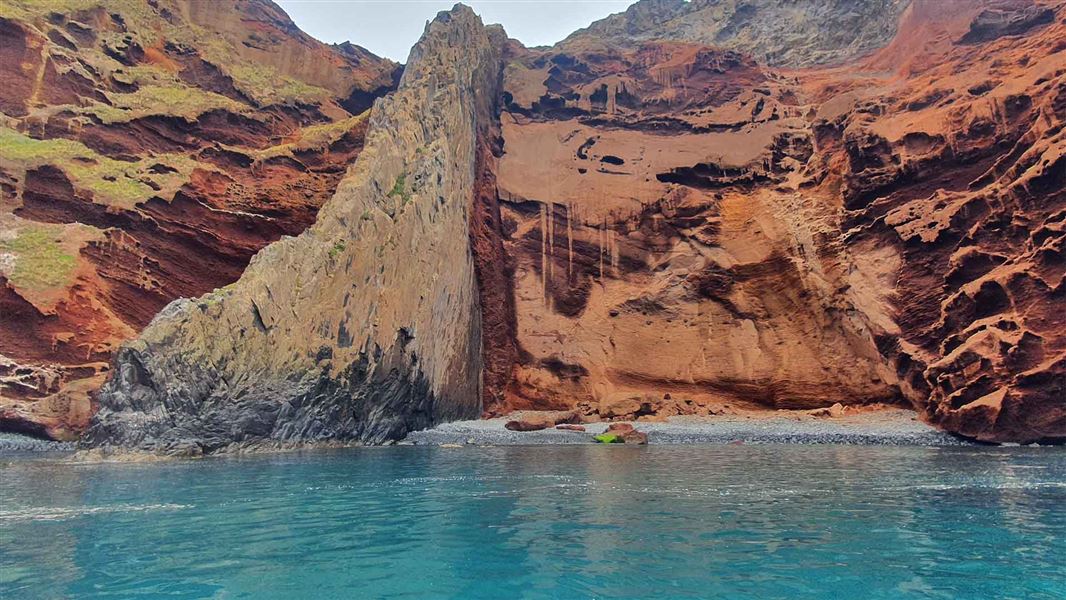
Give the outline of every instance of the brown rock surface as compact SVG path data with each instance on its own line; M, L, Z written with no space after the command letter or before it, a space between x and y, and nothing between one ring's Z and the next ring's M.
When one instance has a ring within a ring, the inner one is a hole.
M663 33L671 10L695 11L697 3L644 2L631 9L621 42L595 26L548 51L514 48L505 78L504 149L497 175L505 248L513 266L517 356L511 379L487 411L584 406L602 417L636 418L641 413L689 414L726 402L782 408L808 408L909 401L929 419L955 432L989 441L1052 440L1066 438L1066 324L1063 320L1064 110L1064 3L916 1L904 10L894 40L882 50L845 66L791 71L768 70L739 53L660 39L700 39Z
M196 2L180 0L49 3L9 0L0 7L0 360L8 366L0 377L0 426L70 440L86 427L91 413L90 396L104 379L113 350L144 327L159 310L177 297L197 296L235 281L255 251L284 235L295 235L309 225L362 147L369 102L389 89L396 65L353 46L330 47L308 38L270 1Z

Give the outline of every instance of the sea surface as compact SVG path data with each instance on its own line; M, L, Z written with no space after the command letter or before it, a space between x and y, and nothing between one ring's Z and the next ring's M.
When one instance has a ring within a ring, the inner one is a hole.
M691 446L387 447L136 464L80 464L53 460L0 458L0 598L250 598L595 598L1066 599L1066 450L1059 448L799 446Z

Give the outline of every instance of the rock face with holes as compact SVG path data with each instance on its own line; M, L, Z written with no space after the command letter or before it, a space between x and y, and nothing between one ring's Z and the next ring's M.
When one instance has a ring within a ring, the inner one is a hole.
M391 89L398 65L351 45L329 47L300 32L278 7L266 0L211 2L176 0L121 0L47 3L9 0L0 9L0 427L63 439L75 438L87 425L92 412L90 397L105 379L114 350L141 330L161 308L178 297L197 296L235 281L256 251L284 235L296 235L313 222L319 206L329 198L363 144L370 101Z
M477 417L480 408L481 324L474 260L468 239L480 144L495 121L503 30L484 26L469 8L459 6L432 21L412 52L397 91L375 105L362 155L307 232L272 244L257 255L237 283L212 294L171 304L154 319L138 340L120 350L113 377L100 393L101 408L84 440L89 446L116 446L194 455L236 445L343 440L382 442L441 421Z
M766 57L745 55L740 39L771 24L748 21L739 29L707 29L681 17L713 13L711 4L646 1L586 29L548 51L513 47L506 74L498 182L503 240L513 273L514 366L504 385L486 387L486 410L580 408L599 417L714 413L727 404L788 408L813 408L884 401L910 403L930 420L962 435L990 441L1056 440L1066 436L1066 322L1063 315L1064 124L1066 12L1061 2L940 2L888 3L899 10L889 36L872 36L869 47L885 47L858 60L839 46L824 54L843 66L797 70L766 68ZM827 3L744 3L749 11L795 10L815 16ZM856 17L886 13L874 2L852 4ZM808 64L807 54L784 54L776 64Z

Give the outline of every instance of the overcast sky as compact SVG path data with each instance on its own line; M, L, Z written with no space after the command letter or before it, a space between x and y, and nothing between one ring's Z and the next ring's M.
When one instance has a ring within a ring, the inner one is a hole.
M422 34L426 21L433 18L439 11L451 9L456 0L275 0L305 32L322 41L332 43L347 41L360 45L379 55L405 63L410 49ZM527 46L550 45L564 38L572 32L610 14L624 11L634 0L464 0L485 22L502 24L510 37L518 39Z

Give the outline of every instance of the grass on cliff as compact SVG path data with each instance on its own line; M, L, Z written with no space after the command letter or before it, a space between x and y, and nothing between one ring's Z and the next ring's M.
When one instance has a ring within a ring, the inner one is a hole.
M187 180L191 172L199 163L183 155L169 154L146 158L136 162L119 161L98 154L79 142L63 139L38 140L6 127L0 127L0 162L9 163L22 170L51 165L65 172L76 188L91 192L95 201L106 205L129 209L153 196L168 198ZM165 165L169 169L151 169L156 165ZM155 190L149 182L160 189Z
M401 198L404 205L406 205L412 198L412 192L407 189L406 180L406 173L402 173L396 177L393 188L386 195L391 198L396 197Z
M138 89L129 93L108 93L111 106L98 102L79 111L92 114L105 123L118 123L153 115L164 115L177 116L192 120L209 111L221 109L236 113L246 112L247 107L233 99L184 84L162 69L149 66L125 67L113 75L125 83L139 85Z
M333 122L314 125L302 128L295 135L295 140L287 143L269 147L254 153L255 158L260 161L279 156L291 156L294 151L322 150L339 140L346 134L368 117L370 111L368 110L358 115Z
M0 253L9 253L15 255L14 267L6 276L12 284L19 288L35 291L64 286L71 280L76 264L76 256L67 252L62 245L65 227L37 225L21 229L13 239L0 239Z
M330 91L282 74L276 67L243 57L239 49L240 40L227 38L197 25L186 18L165 19L145 0L0 0L0 17L16 19L32 23L54 12L68 15L101 7L109 13L121 15L125 22L128 33L142 48L153 48L163 39L198 51L203 59L215 65L231 77L236 88L261 105L280 104L316 103L332 97ZM103 61L118 66L115 60L107 58ZM79 49L79 56L86 54L86 49Z

